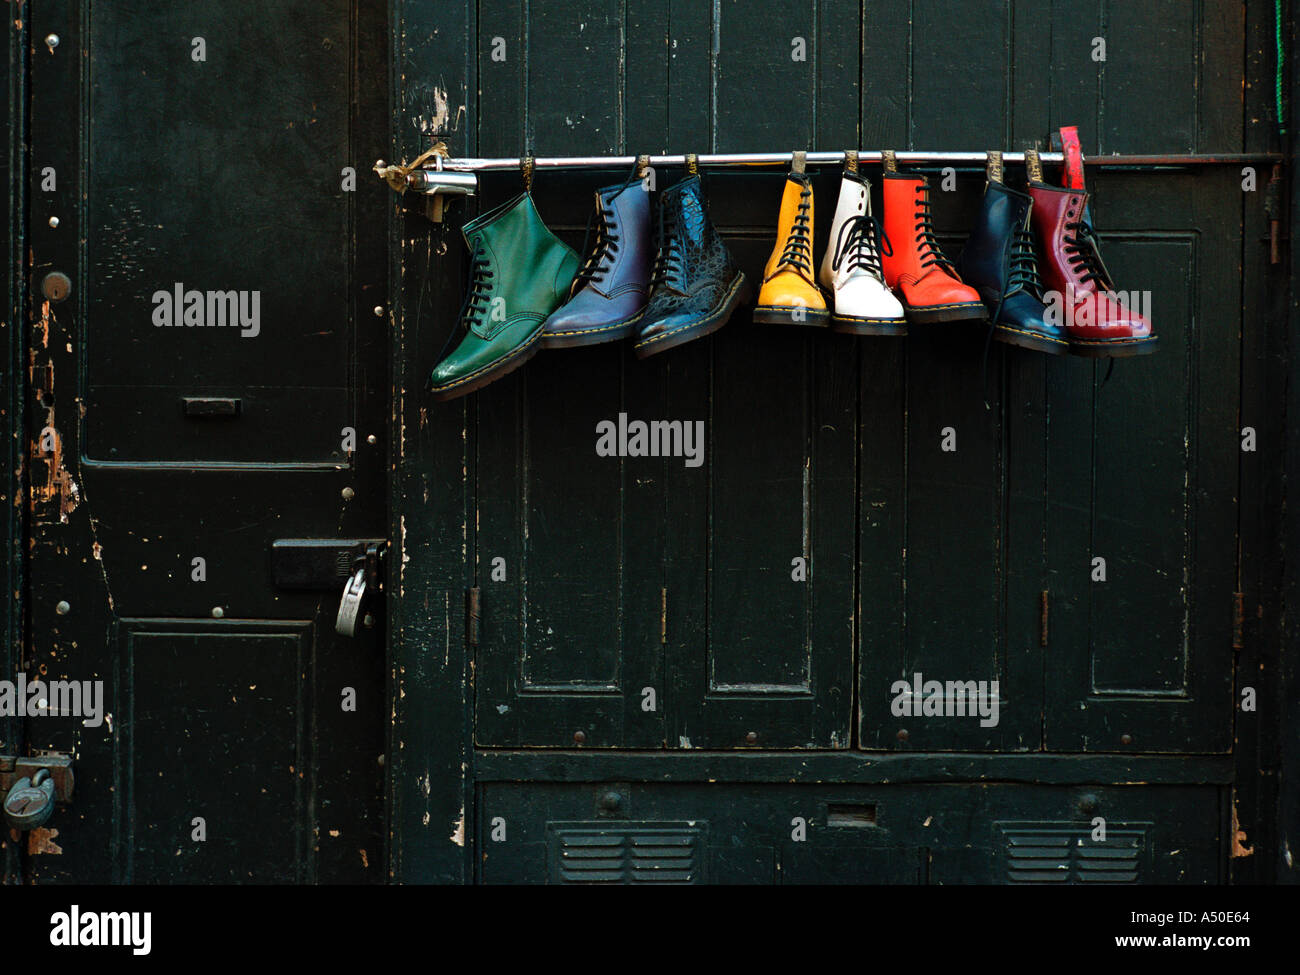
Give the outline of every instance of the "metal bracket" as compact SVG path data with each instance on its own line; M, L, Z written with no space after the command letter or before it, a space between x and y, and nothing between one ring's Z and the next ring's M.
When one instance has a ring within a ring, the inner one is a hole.
M472 172L453 172L444 169L442 157L435 157L436 169L418 169L408 174L407 179L408 189L426 196L426 216L435 223L443 222L445 202L450 197L464 197L476 195L478 184L477 174Z
M360 539L299 538L274 540L271 547L271 563L273 584L279 589L302 590L332 590L342 588L359 569L364 569L367 582L378 583L379 565L388 544L386 539L364 538Z
M75 782L71 756L58 753L49 753L27 757L20 757L9 755L0 755L0 793L7 793L15 781L24 778L34 778L37 772L43 770L47 771L55 786L55 802L68 802L72 798Z

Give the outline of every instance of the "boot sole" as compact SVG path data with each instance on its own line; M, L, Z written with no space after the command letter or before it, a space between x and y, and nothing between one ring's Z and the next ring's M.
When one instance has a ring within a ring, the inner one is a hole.
M817 327L826 327L830 321L830 313L824 310L814 309L804 306L756 306L753 313L752 321L757 324L784 324ZM795 319L795 312L801 312L804 317L802 321Z
M956 321L987 321L988 311L982 302L967 303L917 307L905 306L905 313L908 322L918 324L932 324Z
M1064 340L1054 340L1034 333L999 325L994 327L994 338L999 341L1019 347L1042 352L1059 355L1070 351L1069 343Z
M450 385L441 387L431 387L432 399L443 402L456 399L483 388L498 379L521 367L539 351L541 347L538 340L543 331L540 329L525 343L502 359L463 378Z
M1134 341L1114 340L1100 340L1090 341L1070 340L1069 349L1071 354L1089 358L1122 358L1146 355L1155 352L1159 337L1153 336L1148 338Z
M834 331L847 334L873 336L906 336L908 332L905 319L879 318L868 318L838 315L832 317L830 328Z
M544 333L539 343L542 349L570 348L595 345L622 340L634 334L637 326L643 316L644 309L633 316L623 321L593 329L551 333Z
M634 351L638 358L643 359L712 333L725 325L737 308L750 300L751 293L745 275L738 273L720 310L712 315L634 345Z

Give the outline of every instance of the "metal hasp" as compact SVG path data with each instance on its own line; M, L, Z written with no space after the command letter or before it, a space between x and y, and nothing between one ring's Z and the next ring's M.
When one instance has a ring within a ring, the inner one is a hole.
M277 588L297 590L341 590L342 594L335 622L336 631L345 636L355 636L358 621L364 619L361 612L364 599L369 592L382 590L380 566L388 544L386 539L280 539L272 542L271 553L273 583Z
M416 170L407 175L407 186L410 191L422 194L427 197L426 215L434 222L442 222L445 202L448 197L475 196L479 180L475 174L463 172L452 172L442 168L442 160L439 156L437 168Z
M48 754L21 758L10 755L0 755L0 791L3 795L3 814L8 827L18 830L29 830L38 828L48 821L56 803L70 801L75 783L70 756L61 754Z

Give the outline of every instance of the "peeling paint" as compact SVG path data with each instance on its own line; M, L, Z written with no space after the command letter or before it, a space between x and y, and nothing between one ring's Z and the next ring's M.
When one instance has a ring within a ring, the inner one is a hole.
M43 854L56 855L62 854L62 848L53 841L60 834L57 829L38 828L30 831L28 835L28 855L39 855Z
M1232 805L1232 847L1231 856L1236 859L1253 855L1253 848L1247 844L1247 833L1240 828L1238 817L1236 797L1235 796Z
M462 806L459 818L454 824L454 829L449 839L457 846L464 847L465 843L464 831L465 825L465 820L464 807Z

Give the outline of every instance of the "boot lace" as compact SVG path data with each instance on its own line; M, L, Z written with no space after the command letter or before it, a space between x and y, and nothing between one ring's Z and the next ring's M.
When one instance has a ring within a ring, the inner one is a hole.
M936 266L955 279L957 275L954 265L944 255L936 239L928 191L925 183L917 185L916 211L914 215L916 234L916 242L922 257L921 268Z
M657 216L657 229L658 249L651 278L651 288L657 288L679 277L682 272L684 264L681 236L678 232L676 210L666 206L661 200Z
M1065 223L1065 230L1074 232L1073 236L1067 233L1064 242L1068 262L1079 277L1080 283L1095 282L1104 289L1110 288L1110 277L1101 257L1098 240L1089 222L1082 220Z
M602 200L597 209L593 211L588 221L582 252L589 255L575 277L570 292L575 293L589 282L600 283L612 268L619 246L619 236L611 230L614 217L613 209ZM594 247L590 242L594 222L596 233Z
M491 263L483 249L479 248L472 254L466 297L459 316L460 320L467 326L479 323L489 306L489 295L494 272L491 268Z
M1043 292L1043 287L1038 270L1033 232L1028 225L1022 225L1014 231L1010 255L1008 282L1006 290L1007 295L1021 289L1041 300Z
M802 186L798 208L779 263L785 265L790 265L811 275L811 244L810 229L812 192L811 185L805 182Z
M845 221L838 235L832 265L832 271L838 271L842 263L847 260L849 271L862 269L883 280L882 256L893 256L892 246L882 226L873 216L859 214Z
M612 269L619 246L619 236L613 232L614 211L605 198L598 195L598 205L589 217L582 252L589 255L572 282L570 294L574 294L589 282L600 283ZM615 199L623 190L640 180L635 165L632 172L618 189L609 196L609 200ZM595 244L589 252L593 227L598 221Z

